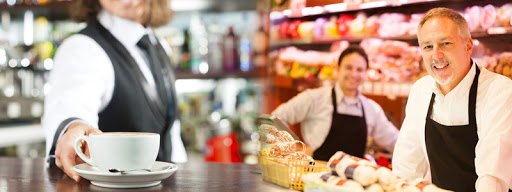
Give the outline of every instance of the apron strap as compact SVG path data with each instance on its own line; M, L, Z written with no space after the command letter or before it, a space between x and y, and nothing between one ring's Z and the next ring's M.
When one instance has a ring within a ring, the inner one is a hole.
M475 114L476 106L476 97L469 97L468 112L469 124L476 124L476 118ZM474 78L473 83L470 89L470 95L477 95L478 79L480 72L480 70L476 64L475 63L476 70L476 74Z
M433 105L435 98L435 93L432 93L431 99L430 101L428 110L426 118L427 120L431 118L432 111Z
M333 112L332 117L334 117L337 112L337 106L336 97L335 88L333 87L331 94L332 105L333 107Z

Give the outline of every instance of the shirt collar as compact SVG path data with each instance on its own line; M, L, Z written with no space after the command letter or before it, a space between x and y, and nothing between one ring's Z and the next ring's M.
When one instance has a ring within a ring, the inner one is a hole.
M112 14L104 9L102 9L99 13L97 17L99 22L117 39L125 46L136 46L137 42L146 34L149 34L151 40L154 44L155 39L150 28L147 28L140 24L136 22L126 19L117 16Z
M341 102L342 102L348 105L357 105L359 104L360 96L361 96L359 91L358 90L357 96L354 100L354 98L346 97L345 96L338 82L337 83L336 81L335 86L336 102L337 104Z
M472 84L476 73L476 68L475 70L476 63L474 63L472 59L471 62L471 67L467 74L466 75L456 87L447 94L444 96L441 91L438 84L436 82L434 87L433 88L433 92L437 95L435 96L448 97L461 98L465 96L469 93L470 88Z

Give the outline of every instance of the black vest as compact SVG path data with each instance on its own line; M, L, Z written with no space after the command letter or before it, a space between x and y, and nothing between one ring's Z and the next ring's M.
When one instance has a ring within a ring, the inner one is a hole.
M160 134L160 148L157 160L162 161L170 161L171 150L170 129L177 113L176 109L173 73L170 67L170 60L163 52L163 48L158 44L158 48L162 55L162 63L168 64L163 69L164 79L172 85L168 87L168 94L173 96L169 98L163 98L159 101L155 101L148 92L148 86L136 62L123 45L106 29L97 21L93 21L84 29L78 33L91 37L104 49L111 60L115 75L115 82L114 89L111 101L105 109L99 113L99 119L98 126L104 132L151 132Z

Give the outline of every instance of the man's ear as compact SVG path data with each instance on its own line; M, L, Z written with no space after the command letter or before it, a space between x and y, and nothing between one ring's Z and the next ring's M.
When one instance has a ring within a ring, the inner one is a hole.
M467 45L466 49L468 54L470 55L472 53L473 43L473 42L472 38L468 38L467 42L465 43L467 43L466 47Z

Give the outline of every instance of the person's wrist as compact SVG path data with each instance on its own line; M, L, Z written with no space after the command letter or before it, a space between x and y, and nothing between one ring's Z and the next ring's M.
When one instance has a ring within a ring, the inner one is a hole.
M66 130L65 133L71 131L79 129L83 129L85 132L85 130L87 126L85 123L78 121L71 123Z

